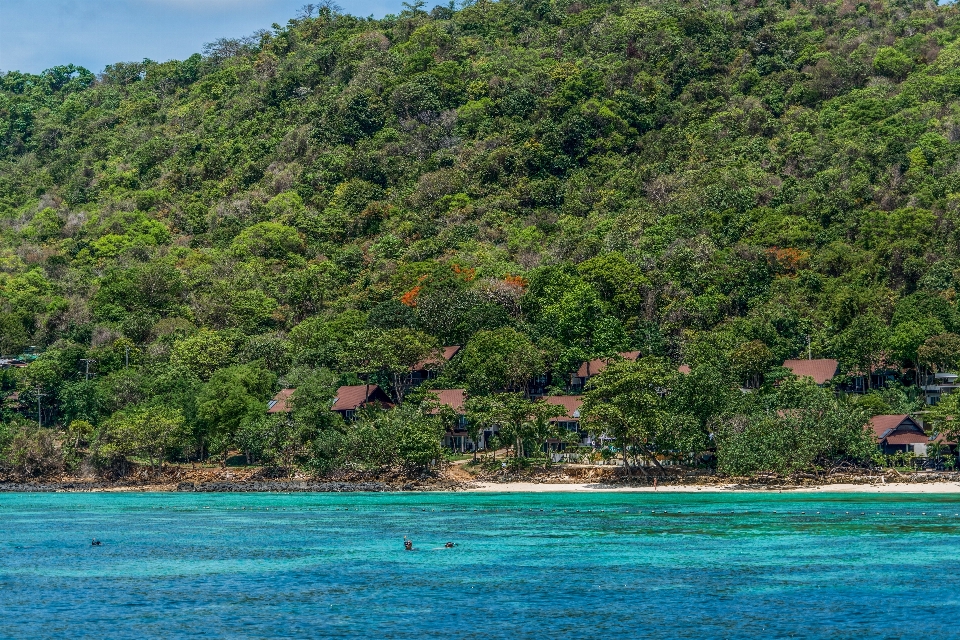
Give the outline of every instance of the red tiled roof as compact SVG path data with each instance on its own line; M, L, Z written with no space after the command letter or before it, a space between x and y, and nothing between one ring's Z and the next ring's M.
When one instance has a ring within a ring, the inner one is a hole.
M459 413L463 413L464 409L464 405L466 398L466 389L449 389L445 390L430 390L426 393L437 396L439 404L450 407Z
M370 402L379 402L385 406L393 406L386 394L375 384L368 385L357 385L341 386L337 391L334 403L331 409L335 411L342 411L355 410Z
M913 433L903 433L889 436L884 439L889 445L896 445L918 443L925 443L929 442L929 438L925 434Z
M610 358L598 358L582 364L578 370L576 376L582 378L586 378L597 374L604 370L614 359ZM640 351L632 351L630 352L622 352L618 355L625 360L636 361L640 356Z
M448 361L452 359L459 351L462 347L459 345L453 345L444 347L443 352L443 356L444 360Z
M442 350L441 358L427 358L419 362L412 367L411 368L412 371L418 371L433 367L438 367L448 362L458 353L461 348L460 345L444 346Z
M906 414L896 414L894 415L878 415L873 417L869 423L878 437L882 436L887 430L894 429L910 416Z
M583 401L583 396L547 396L543 398L543 401L551 405L562 407L563 411L552 418L552 420L579 419L580 415L580 411Z
M936 436L934 440L935 443L942 445L948 445L952 446L958 444L952 440L948 440L945 434L941 433Z
M677 368L679 373L689 375L692 371L691 367L688 365L681 365Z
M929 438L917 424L906 414L896 414L892 415L879 415L872 418L869 424L878 440L893 445L928 442Z
M783 367L789 369L798 377L809 377L813 379L816 384L821 385L831 380L836 376L838 368L838 361L834 359L821 359L805 360L793 359L784 361Z
M295 389L284 389L280 391L268 403L267 414L287 413L293 411L290 402L295 391Z

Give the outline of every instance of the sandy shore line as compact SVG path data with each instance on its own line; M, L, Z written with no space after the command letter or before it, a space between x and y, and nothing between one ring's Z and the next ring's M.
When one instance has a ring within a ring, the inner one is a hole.
M960 482L901 483L853 484L834 484L794 487L777 486L763 489L744 488L740 485L661 486L656 489L652 487L623 487L594 483L536 483L530 482L490 483L476 483L465 491L471 492L534 493L692 493L753 492L761 493L780 492L805 493L860 493L893 494L904 493L929 494L960 493Z
M754 493L849 493L884 494L960 494L960 480L931 480L923 482L886 482L878 476L875 482L795 485L715 484L662 485L655 489L651 486L627 486L597 482L495 482L475 481L449 486L393 486L383 483L319 482L313 481L269 482L231 482L191 483L155 483L135 485L113 485L109 483L46 483L28 484L0 483L0 495L9 492L101 492L106 493L181 492L225 493L244 492L267 493L303 493L334 492L338 493L399 491L412 492L439 492L450 491L480 493Z

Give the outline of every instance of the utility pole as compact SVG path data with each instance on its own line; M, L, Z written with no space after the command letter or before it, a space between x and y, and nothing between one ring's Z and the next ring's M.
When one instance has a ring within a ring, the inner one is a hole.
M128 369L129 367L129 357L130 347L126 345L125 350L125 368Z
M42 387L38 386L36 392L37 390L38 414L38 427L42 427L42 422L41 401L42 397L46 395L42 393Z
M85 378L88 382L90 378L90 362L96 362L96 359L91 359L86 358L80 360L85 363Z
M808 355L808 360L812 360L811 335L807 334L806 336Z

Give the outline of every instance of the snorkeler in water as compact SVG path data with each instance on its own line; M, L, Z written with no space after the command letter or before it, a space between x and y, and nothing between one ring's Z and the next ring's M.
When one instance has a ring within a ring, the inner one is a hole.
M404 549L407 551L413 551L418 549L414 549L412 540L404 536ZM428 549L430 551L454 548L457 544L451 541L452 542L446 542L443 547L436 547Z

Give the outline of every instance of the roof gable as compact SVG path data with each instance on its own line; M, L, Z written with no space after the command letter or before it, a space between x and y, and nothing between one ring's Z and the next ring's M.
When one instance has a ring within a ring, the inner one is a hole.
M892 415L879 415L872 418L869 424L879 442L885 442L892 444L925 443L930 439L922 428L907 414L894 414Z
M439 357L433 357L422 360L411 367L411 371L418 371L435 368L438 368L451 360L461 349L460 345L444 346Z
M582 364L578 370L576 376L582 378L587 378L602 372L612 362L616 361L616 358L597 358ZM621 359L632 361L636 361L642 354L638 351L632 351L628 352L622 352L618 354Z
M355 410L368 403L377 402L386 406L393 406L388 396L375 384L368 385L349 385L338 388L334 402L331 409L335 411L344 411Z
M578 395L576 396L547 396L542 398L545 403L559 407L561 411L550 419L554 420L573 419L579 420L580 416L580 411L583 401L583 396Z

